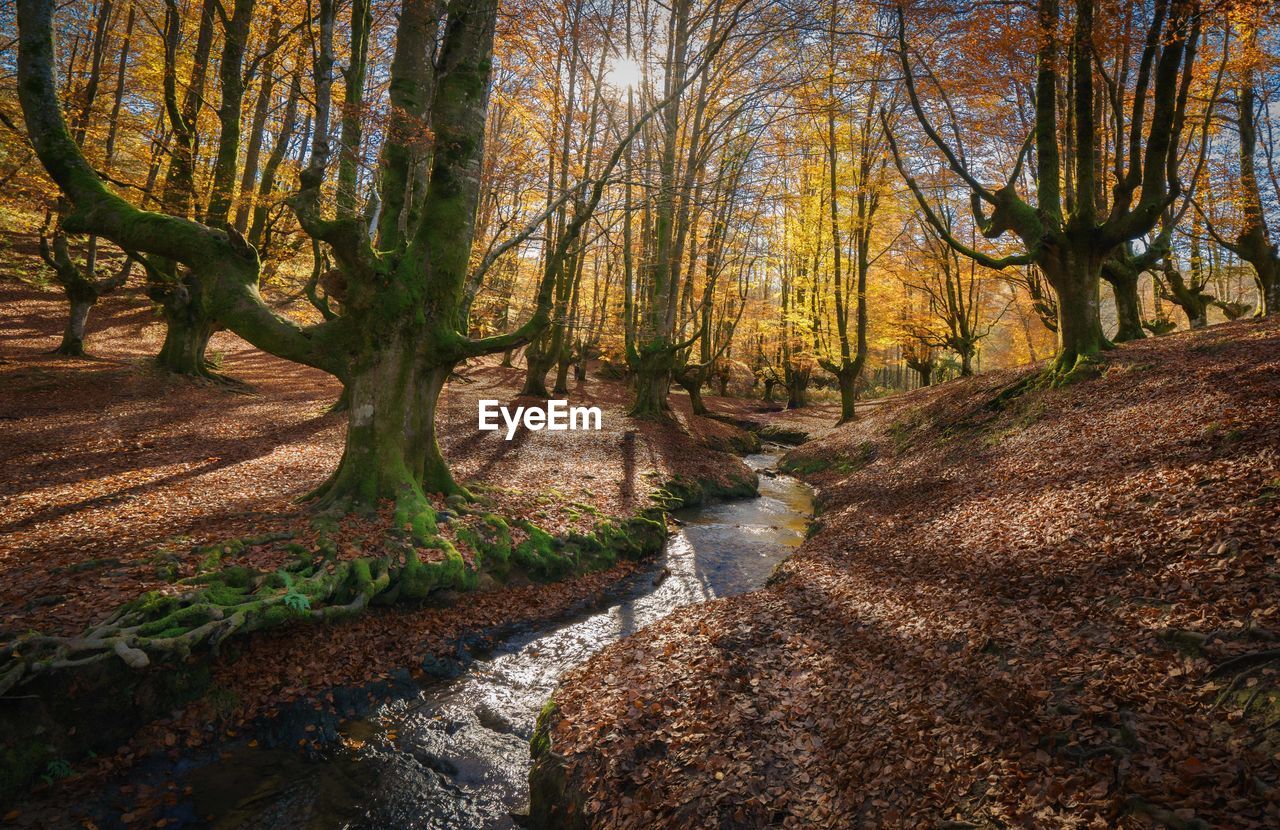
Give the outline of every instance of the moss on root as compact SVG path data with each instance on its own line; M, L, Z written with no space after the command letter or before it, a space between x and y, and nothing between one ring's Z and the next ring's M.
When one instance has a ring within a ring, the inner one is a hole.
M558 718L558 708L553 700L549 700L540 712L530 744L533 765L530 775L530 813L528 826L537 830L585 830L588 822L584 807L576 789L568 787L568 777L563 758L554 753L550 732Z
M441 534L437 514L422 495L408 492L396 503L394 523L376 557L339 558L337 540L341 527L333 514L320 514L313 520L317 543L305 546L280 535L233 540L194 549L196 573L165 590L143 593L76 638L31 634L0 646L0 702L14 686L45 691L67 687L94 696L93 705L60 706L57 692L24 715L5 710L0 717L1 798L9 798L41 775L48 762L109 749L145 722L205 691L208 665L188 658L198 651L216 651L227 640L253 631L306 621L321 622L361 613L369 604L425 600L439 593L476 590L483 574L502 582L518 574L544 582L609 567L622 558L635 560L658 553L667 538L665 511L713 498L755 494L755 477L725 484L676 479L654 495L655 506L621 522L601 518L590 532L554 536L528 519L509 521L470 502L455 501L449 507L472 521L451 520L455 540L473 553L469 559ZM233 560L266 541L293 557L279 570L264 572ZM88 729L103 720L118 719L119 730ZM91 746L73 735L100 734L101 740ZM27 734L26 721L40 725L37 733ZM35 734L63 737L56 740L34 739Z

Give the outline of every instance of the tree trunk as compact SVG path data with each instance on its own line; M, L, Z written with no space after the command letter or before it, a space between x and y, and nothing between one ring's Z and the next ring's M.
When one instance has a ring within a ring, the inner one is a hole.
M974 373L973 368L973 362L974 352L970 347L959 351L959 355L961 359L961 366L960 377L972 377Z
M1255 111L1257 98L1252 71L1248 71L1238 91L1237 113L1240 183L1245 223L1232 250L1240 257L1254 266L1259 296L1259 315L1267 316L1280 311L1280 254L1272 243L1258 182L1256 167L1258 135ZM1247 42L1256 45L1257 33L1252 31Z
M861 368L850 364L841 368L835 375L837 379L841 404L841 413L838 425L854 421L856 417L855 409L857 393L856 387Z
M80 357L85 356L84 339L88 315L101 296L109 293L125 283L131 270L133 260L128 257L116 276L104 279L91 279L70 256L67 236L58 229L51 240L41 231L39 248L42 259L54 270L56 279L61 285L70 307L68 321L61 343L52 353L60 355Z
M809 382L809 372L805 370L792 370L789 374L786 385L788 394L787 409L796 409L806 407L808 402L807 393Z
M777 382L775 379L766 379L764 382L764 388L762 398L763 401L768 402L773 402L773 390Z
M214 320L204 312L199 299L188 299L184 301L174 297L162 304L166 327L166 337L157 358L158 367L175 374L197 377L217 377L210 368L206 358L207 345L215 329ZM176 293L189 294L185 291Z
M526 349L525 355L527 370L524 384L519 395L543 398L550 398L550 393L547 388L546 379L548 373L556 360L555 352L548 346L549 335L543 335L530 343Z
M453 366L429 360L407 335L389 347L375 350L365 366L351 377L346 387L349 394L348 429L343 456L335 473L314 494L320 508L340 513L377 508L381 500L393 500L401 507L412 505L420 508L426 504L424 493L461 494L466 493L454 480L440 450L435 429L435 416L439 395ZM415 510L412 514L396 516L397 524L418 522L420 514ZM429 536L431 528L409 527L417 536Z
M555 383L553 389L553 393L561 395L567 395L569 391L568 386L568 376L570 367L572 364L572 357L570 349L566 346L562 346L557 357L557 367Z
M932 375L934 367L930 362L929 364L924 364L914 367L918 375L920 387L927 387L931 385Z
M1108 344L1101 330L1099 311L1099 288L1101 264L1087 252L1064 254L1060 259L1046 263L1045 274L1058 294L1058 335L1059 353L1055 363L1055 371L1060 374L1070 373L1079 363L1087 362L1101 353Z
M676 372L672 375L676 381L688 394L691 403L693 414L705 417L709 412L702 397L702 388L705 382L707 373L705 369L695 367Z
M656 347L651 346L640 351L634 366L634 399L629 415L638 418L667 418L671 410L667 399L671 380L673 355L662 343Z
M1280 258L1273 254L1272 258L1261 268L1256 268L1256 276L1260 301L1259 313L1262 317L1272 315L1280 311Z
M1118 327L1114 342L1125 342L1144 338L1146 336L1142 325L1138 289L1138 274L1111 274L1106 278L1112 288L1116 308Z
M60 344L52 353L60 355L81 357L85 355L84 342L86 325L89 314L97 298L90 298L71 296L70 301L70 316Z

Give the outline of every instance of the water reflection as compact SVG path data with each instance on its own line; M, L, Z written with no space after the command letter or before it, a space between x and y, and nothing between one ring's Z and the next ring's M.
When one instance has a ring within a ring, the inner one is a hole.
M245 750L192 776L197 812L218 827L495 828L515 827L511 814L527 805L528 743L537 714L566 669L584 661L607 644L635 632L681 606L751 590L763 584L777 563L802 541L813 504L809 488L790 478L771 474L779 453L770 452L745 459L762 473L759 498L688 509L675 515L682 524L652 572L637 581L637 593L605 610L549 629L513 637L457 679L424 690L418 698L387 703L373 720L345 725L349 746L324 763Z

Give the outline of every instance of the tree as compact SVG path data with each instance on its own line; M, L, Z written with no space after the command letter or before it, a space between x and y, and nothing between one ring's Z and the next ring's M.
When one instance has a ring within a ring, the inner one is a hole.
M393 119L383 151L380 179L386 202L374 245L365 218L325 218L319 197L331 146L328 127L332 85L334 4L322 0L316 19L317 51L312 153L291 203L307 233L329 246L342 279L341 315L305 328L272 312L258 296L258 254L233 227L215 228L184 216L143 212L115 194L93 171L70 137L62 117L53 76L52 2L24 0L19 5L19 91L29 135L43 165L74 206L66 222L71 230L102 235L143 259L178 262L190 270L190 284L209 315L267 352L329 372L345 382L351 397L345 450L337 471L315 494L317 507L337 512L375 507L381 499L395 499L402 517L423 537L429 532L431 512L424 492L466 493L454 480L435 440L435 403L446 376L462 360L525 343L546 325L553 282L542 280L535 314L515 331L471 339L461 312L469 270L496 9L494 0L453 0L441 6L408 2L402 8L391 72ZM621 143L598 179L578 189L572 228L580 231L599 202L608 174L624 152ZM428 128L433 139L429 158L418 155L417 140ZM573 234L549 255L566 257Z
M90 311L101 297L114 291L126 283L134 262L133 257L126 257L120 269L113 276L96 278L89 275L87 266L82 268L71 256L67 236L60 227L54 229L51 239L47 232L52 215L46 217L46 224L40 233L40 256L54 272L56 281L61 285L70 304L70 315L60 343L53 353L68 356L82 356L86 354L84 346L85 330Z
M1002 314L989 321L984 320L985 307L989 301L990 281L974 261L962 262L960 254L947 244L928 221L917 217L923 254L917 277L902 281L928 298L928 314L939 325L915 329L913 339L931 348L924 355L931 355L933 348L950 349L960 360L960 375L966 377L973 375L973 361L982 340L987 336ZM957 235L954 223L956 217L950 208L945 208L939 217L952 235Z
M966 158L958 126L952 143L942 138L925 109L914 78L903 5L898 6L898 52L912 109L928 141L943 155L950 170L970 189L973 216L984 237L995 240L1010 232L1021 242L1022 252L997 257L963 243L948 232L909 170L897 141L890 137L894 160L927 219L953 249L992 269L1036 264L1057 296L1059 352L1052 372L1065 377L1108 347L1099 319L1098 285L1103 262L1120 246L1150 231L1182 188L1178 172L1191 83L1203 19L1196 0L1156 0L1139 8L1147 17L1146 32L1134 66L1126 50L1108 72L1099 53L1098 9L1094 0L1078 0L1067 5L1075 12L1064 60L1058 31L1065 18L1060 0L1037 0L1035 24L1039 40L1033 101L1034 125L1005 182L994 190L980 182ZM1033 202L1019 192L1024 163L1034 148ZM1131 79L1133 87L1121 89L1121 79ZM1106 91L1097 87L1101 75Z
M628 251L624 260L625 354L633 379L634 399L629 413L634 417L661 418L669 414L668 394L677 357L702 335L698 325L690 336L680 330L682 299L694 288L690 253L697 220L704 167L711 162L725 124L732 122L736 106L716 100L727 67L744 67L763 49L763 43L743 38L740 47L721 60L720 53L742 17L747 0L729 6L720 0L713 0L695 15L692 0L675 0L666 18L666 55L663 77L663 99L644 151L656 172L651 195L645 200L643 268L634 268ZM624 246L631 245L631 192L628 188L624 209Z
M1276 313L1280 308L1280 250L1272 238L1257 171L1257 159L1259 152L1258 118L1270 118L1268 108L1257 92L1256 81L1262 57L1258 37L1263 15L1268 13L1262 5L1253 8L1242 6L1240 26L1245 29L1243 61L1238 70L1235 104L1238 139L1238 183L1241 216L1238 232L1234 240L1227 239L1214 228L1212 222L1205 222L1216 241L1253 267L1259 295L1259 313L1264 316Z
M836 45L839 22L837 4L833 2L830 9L828 32L826 126L825 144L827 156L829 227L832 265L831 280L836 330L836 357L820 357L819 364L836 378L840 392L841 412L838 424L854 419L857 385L866 362L868 321L867 280L873 258L870 249L882 192L884 188L886 126L876 119L877 109L883 105L880 88L888 61L887 51L878 45L870 52L865 69L867 78L857 81L861 91L854 104L860 111L849 113L853 162L851 174L852 210L849 244L851 256L847 268L841 263L844 250L839 206L842 194L839 185L839 142L837 138ZM851 316L854 330L850 332Z

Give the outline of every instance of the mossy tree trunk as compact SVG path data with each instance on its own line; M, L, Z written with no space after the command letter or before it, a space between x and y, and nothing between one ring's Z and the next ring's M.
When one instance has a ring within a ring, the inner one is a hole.
M349 395L347 439L339 466L330 479L315 492L320 507L340 512L376 505L380 500L420 501L425 493L465 494L465 490L455 482L441 452L435 429L435 416L440 393L454 365L447 362L441 363L408 329L372 353L354 370L346 386Z
M633 402L628 414L636 418L659 419L669 417L670 409L668 398L675 352L662 340L639 350L633 363Z
M160 308L165 326L165 338L156 359L157 366L166 372L190 377L217 378L206 357L208 343L217 327L216 321L208 306L202 287L201 277L194 271L176 268L168 273L157 273L155 266L146 265L149 278L147 289L148 295Z
M1058 354L1055 365L1059 372L1068 373L1078 365L1099 355L1109 344L1102 331L1099 309L1101 259L1096 249L1085 244L1073 250L1064 251L1060 256L1047 259L1041 264L1045 274L1058 296Z
M1190 329L1204 328L1208 323L1208 310L1215 298L1205 291L1207 280L1197 251L1193 253L1191 275L1189 279L1183 276L1182 271L1172 259L1167 259L1162 272L1166 291L1162 292L1162 297L1175 305L1185 314Z
M808 391L811 375L811 369L807 366L788 364L784 372L785 385L787 392L787 409L794 409L802 408L808 406Z
M1137 71L1126 74L1127 84L1108 117L1100 117L1096 17L1096 0L1076 0L1065 61L1060 47L1065 14L1059 0L1037 0L1037 16L1040 33L1033 93L1034 125L1031 143L1020 153L1006 182L994 188L982 184L967 166L963 156L943 138L927 114L916 89L902 6L896 10L898 53L910 106L927 138L944 159L948 168L969 189L975 225L984 238L996 239L1010 233L1020 241L1024 251L1003 258L986 254L953 235L905 164L890 132L891 153L925 218L954 251L992 269L1034 265L1040 269L1058 296L1059 353L1052 370L1065 376L1110 345L1101 330L1097 289L1102 262L1126 243L1154 230L1172 201L1184 193L1179 177L1189 96L1182 93L1192 79L1203 19L1194 0L1169 0L1148 22L1144 45L1136 57ZM1034 205L1019 193L1022 171L1034 145ZM1111 140L1124 150L1109 160L1100 151ZM1114 160L1109 182L1103 168Z
M1143 327L1138 289L1140 275L1126 269L1104 267L1102 274L1112 289L1117 315L1117 331L1112 339L1116 342L1126 342L1146 337Z
M53 352L65 356L85 356L84 341L87 319L95 301L87 298L69 297L70 303L70 311L68 322L59 345Z
M531 342L525 350L526 369L525 380L519 395L543 398L550 398L550 393L546 384L546 377L556 359L553 338L547 333Z
M673 372L673 378L688 394L694 415L706 416L709 412L702 395L702 389L707 381L709 370L699 365L676 368Z
M86 355L84 343L87 321L91 311L101 297L115 290L126 282L133 264L133 257L128 257L117 274L108 278L95 279L85 274L87 269L77 264L70 254L68 239L59 227L54 232L51 241L42 229L39 242L41 256L54 271L55 278L62 287L69 304L68 322L59 345L52 353L59 355L81 357Z
M188 306L272 354L327 371L343 381L349 393L349 427L342 463L316 496L326 509L353 510L375 508L381 499L404 500L405 520L417 527L431 520L426 491L460 493L439 450L434 415L440 390L453 367L466 359L523 346L547 327L555 278L602 198L615 166L651 115L638 119L592 182L573 190L574 210L559 241L549 249L532 316L514 331L478 339L468 337L466 288L483 274L471 273L471 242L474 236L497 5L496 0L450 0L442 7L405 0L398 18L390 84L392 116L379 173L386 204L378 225L376 247L363 216L323 217L321 199L332 142L329 133L334 63L335 0L319 0L315 19L312 155L290 204L307 234L329 246L344 287L340 314L305 328L271 311L258 294L259 255L233 227L213 228L186 217L139 210L111 191L88 164L67 131L54 78L53 0L19 0L18 88L29 136L41 162L74 207L64 224L70 232L99 234L131 252L183 265L190 272ZM414 140L426 127L436 138L427 156ZM195 338L184 339L178 352L199 356ZM534 233L546 216L530 224L518 239ZM165 91L167 103L177 104L172 88Z
M161 369L174 374L198 377L216 377L215 373L207 360L206 352L216 325L214 320L202 311L202 303L197 292L190 292L184 284L180 294L188 299L167 298L162 304L166 328L165 339L156 359L157 364Z
M568 383L569 371L573 363L573 355L572 348L566 343L561 349L557 360L555 382L552 390L554 394L566 396L569 392Z
M850 366L846 369L835 373L840 394L841 412L838 423L843 424L855 420L856 414L857 384L861 374L860 367Z

